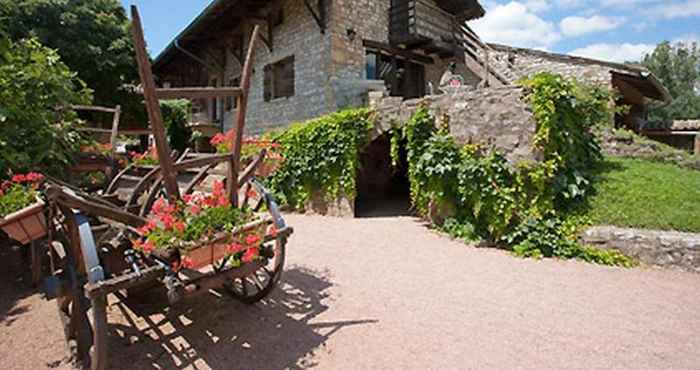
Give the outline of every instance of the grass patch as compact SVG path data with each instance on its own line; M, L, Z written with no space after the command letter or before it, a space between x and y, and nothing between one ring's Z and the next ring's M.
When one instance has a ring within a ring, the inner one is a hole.
M590 198L587 213L593 223L627 227L694 232L700 232L700 172L681 168L675 165L653 162L645 160L608 158L601 166L594 182L595 194Z

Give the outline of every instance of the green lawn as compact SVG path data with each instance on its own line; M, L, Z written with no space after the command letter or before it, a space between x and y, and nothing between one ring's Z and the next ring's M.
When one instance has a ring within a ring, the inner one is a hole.
M595 184L595 195L591 197L588 213L594 223L629 227L696 232L700 232L700 172L681 168L674 165L641 160L608 158L602 166Z

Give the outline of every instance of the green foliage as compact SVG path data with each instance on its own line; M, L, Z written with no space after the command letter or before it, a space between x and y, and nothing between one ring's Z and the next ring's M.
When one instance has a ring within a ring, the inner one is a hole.
M584 176L601 158L601 152L592 130L596 125L604 125L612 121L614 111L608 107L611 99L611 92L597 87L578 83L574 80L550 73L541 73L521 82L523 85L531 90L529 98L538 127L534 140L534 146L544 154L544 161L557 168L554 184L554 192L558 201L563 205L583 198L590 182Z
M7 215L22 209L35 202L36 201L37 191L30 187L24 186L20 184L12 184L4 190L0 190L0 219Z
M66 108L74 104L88 104L91 98L89 90L61 60L58 54L52 50L44 47L35 39L11 43L3 61L0 61L0 178L7 176L11 172L27 172L31 170L43 170L52 174L63 175L64 166L70 163L74 155L79 152L82 138L76 130L77 122L75 113Z
M462 241L466 243L471 243L479 240L480 239L473 225L469 223L459 219L455 218L448 218L443 224L439 226L439 230L444 233L455 239Z
M614 250L602 250L588 246L582 246L576 240L576 234L568 232L574 228L566 222L556 218L539 219L529 218L523 222L510 233L506 239L513 247L513 251L516 256L538 258L545 257L549 258L554 257L568 259L579 259L593 263L625 267L631 267L636 264L633 260Z
M614 252L602 252L579 245L572 236L570 222L559 221L557 214L585 198L590 186L590 172L601 157L600 150L591 131L593 127L610 122L613 113L608 107L610 92L580 84L556 75L544 73L522 82L530 91L529 97L537 124L534 146L543 154L544 160L539 163L524 162L513 167L500 152L475 145L458 146L444 128L437 129L435 121L426 108L420 108L404 127L401 138L406 140L412 201L418 212L427 217L435 210L449 213L442 229L453 237L471 239L473 235L509 245L517 255L535 257L579 258L599 263L627 265L627 260Z
M642 62L662 83L668 90L673 99L669 104L658 102L653 102L649 110L649 120L657 126L663 126L671 122L675 119L695 119L700 118L700 97L695 89L700 85L700 49L697 44L686 44L680 43L673 45L667 41L659 44L653 52L645 56Z
M589 209L585 212L595 223L629 227L682 231L689 232L700 232L700 172L681 168L671 164L656 163L644 160L610 158L599 167L595 184L595 194L589 199Z
M177 150L181 153L186 150L191 141L192 131L187 125L189 121L189 116L191 109L191 102L188 100L180 99L178 100L167 100L159 102L161 109L168 139L171 149Z
M25 38L36 38L44 45L57 51L64 63L72 70L78 73L78 77L94 90L96 104L110 106L121 104L125 111L124 121L129 121L129 113L134 106L129 101L139 106L141 98L121 87L126 84L134 84L138 79L138 72L133 55L133 47L129 32L130 22L120 2L116 0L0 0L0 17L10 38L15 41Z
M329 199L333 199L343 194L354 198L356 191L356 175L359 168L359 155L361 148L366 145L373 122L372 114L366 109L354 109L337 112L305 123L297 124L285 131L274 135L273 139L281 146L280 151L284 161L281 166L267 182L276 193L280 202L301 209L314 193L319 191Z

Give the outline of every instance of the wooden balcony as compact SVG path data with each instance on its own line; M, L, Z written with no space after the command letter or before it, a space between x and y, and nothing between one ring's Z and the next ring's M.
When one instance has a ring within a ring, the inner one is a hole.
M462 18L450 13L439 6L433 0L392 0L392 5L390 11L390 41L393 46L409 49L422 49L427 52L448 55L457 51L464 43L464 38L459 28L458 19Z

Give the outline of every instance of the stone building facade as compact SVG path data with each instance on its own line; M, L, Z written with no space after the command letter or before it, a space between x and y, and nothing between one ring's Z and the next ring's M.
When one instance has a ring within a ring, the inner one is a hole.
M339 0L314 2L306 0L269 1L270 8L277 3L282 17L274 22L254 22L253 16L227 28L218 29L219 19L239 10L234 6L217 5L225 1L215 1L198 19L200 24L189 27L154 61L154 71L161 84L172 87L185 86L225 86L236 85L241 71L241 50L247 49L253 24L259 23L261 34L269 40L257 43L251 90L248 109L247 134L256 134L273 128L308 119L344 108L366 105L369 91L385 91L393 89L386 81L368 76L368 54L375 53L396 58L414 67L424 70L420 88L421 96L437 88L441 77L450 62L455 62L468 83L476 84L479 80L465 65L463 56L440 54L392 46L390 38L390 12L393 2L402 0ZM269 99L264 97L265 67L293 56L294 92L291 96ZM226 129L230 127L235 109L231 101L218 100L198 101L202 117ZM433 15L444 19L432 19L436 24L454 22L454 15L438 9L437 0L417 0L436 9ZM324 26L315 19L324 13ZM241 35L243 39L235 48L231 46ZM207 28L219 30L216 35L208 34ZM465 1L479 7L478 1ZM234 4L242 0L229 0ZM217 65L223 68L210 68Z

